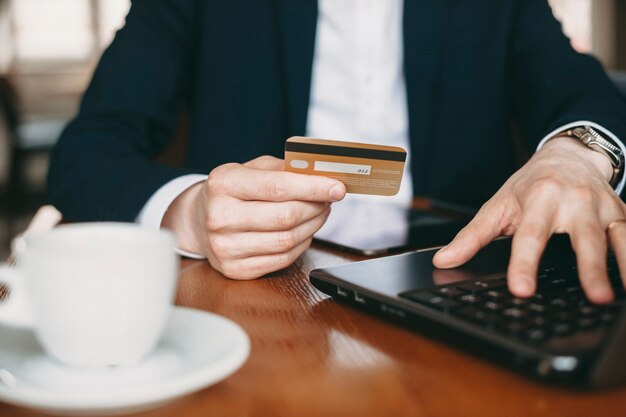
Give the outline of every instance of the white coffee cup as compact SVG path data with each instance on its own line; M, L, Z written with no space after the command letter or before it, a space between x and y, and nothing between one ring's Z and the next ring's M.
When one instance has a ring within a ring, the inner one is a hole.
M93 367L134 364L145 357L155 348L166 326L175 294L179 265L175 236L170 232L145 228L137 225L120 223L84 223L59 226L51 231L26 236L18 249L16 269L0 268L0 281L7 284L10 292L6 301L0 303L0 323L31 326L48 355L67 365Z

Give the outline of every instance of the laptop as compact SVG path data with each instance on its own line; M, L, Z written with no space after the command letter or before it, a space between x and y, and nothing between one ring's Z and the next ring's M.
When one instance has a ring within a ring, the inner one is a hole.
M449 270L435 269L431 261L437 249L431 249L310 271L310 281L315 287L339 302L436 338L468 352L509 367L529 376L553 383L580 387L601 388L626 382L626 311L622 308L625 297L616 262L611 256L608 260L609 274L616 297L612 304L602 306L593 304L586 299L578 279L574 254L567 236L559 235L550 240L543 257L538 275L538 289L536 295L528 299L515 298L506 287L506 271L511 248L511 239L505 238L494 241L463 267Z

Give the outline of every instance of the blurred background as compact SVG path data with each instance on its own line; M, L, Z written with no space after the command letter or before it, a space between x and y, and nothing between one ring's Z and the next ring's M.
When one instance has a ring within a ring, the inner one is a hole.
M37 207L46 202L45 183L49 152L63 127L76 112L82 94L100 55L123 24L131 0L0 0L0 259L7 257L10 237L23 229ZM579 51L596 55L608 69L613 71L626 70L626 25L617 22L626 22L626 0L550 0L556 16L562 21L564 30Z
M37 207L46 202L45 183L49 152L64 126L76 112L83 92L102 52L112 40L116 31L122 26L130 5L130 0L0 0L0 260L4 259L8 252L10 237L23 230Z

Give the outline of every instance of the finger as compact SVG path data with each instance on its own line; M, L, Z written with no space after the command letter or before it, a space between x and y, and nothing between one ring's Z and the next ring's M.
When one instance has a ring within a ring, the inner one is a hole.
M216 168L209 176L207 182L211 192L228 195L241 200L254 201L271 201L278 202L298 200L302 201L329 202L340 201L345 195L345 186L341 181L323 176L306 175L280 171L271 171L251 168L243 165L230 164Z
M618 264L620 274L624 288L626 288L626 222L616 222L610 225L607 231L609 242ZM625 219L626 215L624 215Z
M522 219L513 237L510 260L507 275L509 288L512 293L519 297L528 297L534 293L536 286L537 273L541 257L548 241L554 230L554 222L557 209L556 203L551 199L535 200L525 208Z
M603 304L612 301L613 296L608 279L606 259L607 251L607 238L598 218L591 213L580 216L586 220L575 222L570 233L571 240L573 249L576 254L579 278L582 286L589 300L595 303Z
M280 171L284 170L284 160L267 155L265 155L252 160L245 163L243 165L251 168L263 170Z
M298 226L290 230L274 232L247 232L227 235L217 234L210 238L211 244L211 249L214 255L220 258L228 258L239 259L248 257L282 253L287 252L304 241L312 237L323 225L326 221L330 212L330 208L321 214Z
M288 267L311 245L312 238L309 238L293 248L290 251L278 254L267 255L231 260L222 263L218 269L228 278L240 280L248 280L258 278L269 273Z
M317 203L301 201L276 202L230 200L230 202L221 202L215 206L211 206L207 209L215 214L209 217L208 232L228 233L272 231L284 231L292 229L324 213L329 207L331 203Z
M463 264L473 257L478 251L494 239L500 236L502 232L501 217L502 207L497 206L487 203L476 215L472 221L458 233L450 244L438 251L433 260L434 265L439 268L453 268Z

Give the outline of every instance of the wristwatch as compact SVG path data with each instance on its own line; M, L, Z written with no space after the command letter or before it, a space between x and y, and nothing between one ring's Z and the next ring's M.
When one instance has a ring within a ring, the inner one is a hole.
M606 138L593 128L590 126L579 126L560 133L558 136L565 135L579 140L591 149L597 152L604 154L610 161L613 167L613 173L609 182L611 186L615 187L623 173L624 163L624 154L618 145Z

